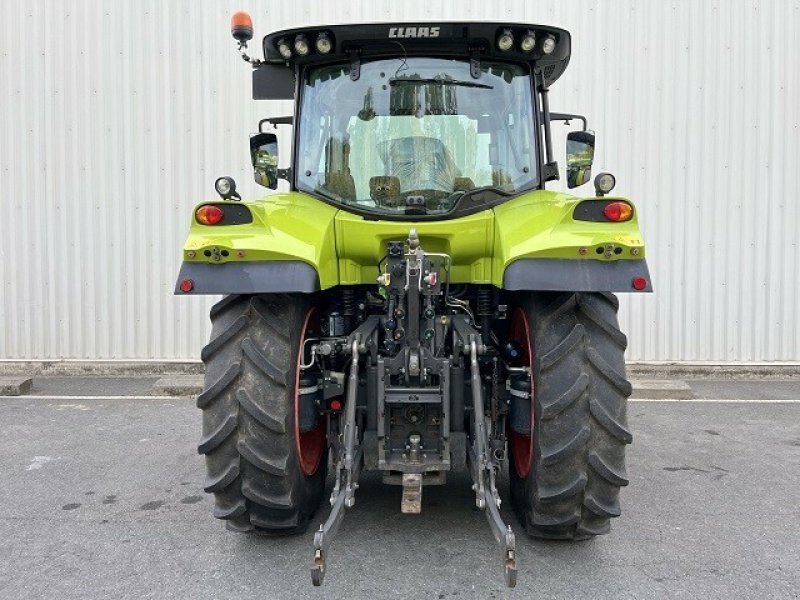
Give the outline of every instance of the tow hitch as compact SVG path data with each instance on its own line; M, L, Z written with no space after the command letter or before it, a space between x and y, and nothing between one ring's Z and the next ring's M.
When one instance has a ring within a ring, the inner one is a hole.
M484 510L493 534L502 551L502 563L507 587L515 587L517 575L515 535L510 526L504 522L499 510L501 502L496 485L496 474L499 467L499 461L492 451L485 417L478 359L480 346L474 335L469 335L469 350L474 409L473 414L475 440L468 453L477 507ZM362 468L363 447L355 442L358 438L355 419L355 409L358 375L359 337L351 345L352 359L349 372L343 435L344 442L338 449L336 464L336 479L331 498L332 511L314 536L314 555L311 572L313 586L321 586L326 572L326 560L331 543L342 522L346 509L354 506L358 479ZM421 513L422 474L409 474L403 477L403 496L401 505L402 513ZM411 458L417 458L419 440L417 435L411 441Z

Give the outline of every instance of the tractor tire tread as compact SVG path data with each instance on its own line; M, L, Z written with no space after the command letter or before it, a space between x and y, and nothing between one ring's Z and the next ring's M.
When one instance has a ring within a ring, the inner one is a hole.
M593 471L612 485L623 487L629 485L629 480L624 469L616 469L607 464L597 452L594 451L589 453L588 462Z
M244 498L240 498L227 506L224 505L217 502L213 510L213 517L220 519L232 519L241 516L248 510Z
M539 486L538 503L542 504L555 503L565 499L574 497L583 491L586 486L587 480L585 476L578 476L573 481L568 483L564 486L559 488L553 487Z
M550 466L568 459L582 451L588 442L591 435L591 430L588 424L582 427L571 439L561 446L551 451L545 452L544 447L542 450L541 460L543 465Z
M234 362L229 366L225 372L209 385L207 385L201 393L197 396L196 404L198 408L205 409L217 399L220 395L224 393L231 384L239 377L240 371L240 363Z
M217 336L209 341L204 347L201 352L201 361L206 362L212 358L215 353L219 351L241 331L247 326L248 320L245 315L240 315L236 320L231 323L228 327Z
M629 397L632 392L632 385L627 380L624 375L620 373L608 364L603 358L598 351L591 347L587 349L587 356L589 364L600 374L624 396Z
M598 399L590 399L590 411L595 420L615 438L624 444L631 444L633 438L632 434L625 426L612 416L610 412L605 409Z
M552 419L564 412L586 393L589 385L589 376L585 373L581 373L569 389L553 400L546 402L542 398L542 410L541 419L546 420Z
M240 474L239 469L239 465L234 463L229 466L228 469L221 472L215 478L207 477L204 483L204 491L208 493L212 493L221 491L229 486Z
M281 459L276 459L267 455L255 447L255 444L248 443L247 438L240 438L237 446L240 456L252 465L264 472L281 477L286 477L288 472L287 464L288 460L288 456Z
M287 375L265 354L259 349L253 340L248 337L242 343L242 350L244 355L267 377L275 384L285 387L287 386Z
M609 519L602 519L595 522L584 521L578 525L575 531L575 540L583 540L600 535L608 534L611 528Z
M238 423L237 415L232 414L227 417L218 427L206 435L202 437L197 449L199 454L204 455L209 453L218 447L237 429Z
M242 483L242 493L245 497L261 506L272 509L283 510L291 510L294 504L294 500L290 491L288 491L282 495L267 493L252 481L249 480Z
M251 417L266 428L275 433L284 435L287 431L286 416L269 413L276 413L275 407L268 405L260 405L254 401L246 389L241 388L237 390L236 397L240 407L243 410Z
M210 310L210 318L212 322L220 316L226 310L238 304L247 300L248 296L237 294L225 296L220 300L214 304Z
M565 514L552 514L542 513L534 511L533 515L532 524L537 527L550 528L561 528L573 526L579 522L581 517L581 513L573 511Z
M546 353L540 360L540 367L543 371L549 369L558 363L568 354L573 351L576 346L584 341L584 328L579 324L574 326L568 335L564 338L553 348Z
M325 458L314 476L305 476L300 468L294 431L294 372L306 312L313 299L307 296L284 294L253 296L241 295L227 296L211 308L212 337L201 354L206 370L204 389L196 403L203 413L203 432L197 448L206 460L205 491L214 495L213 516L226 521L226 527L232 531L284 535L303 532L322 499L327 468Z
M625 467L625 446L633 440L626 419L627 401L632 387L625 377L624 352L628 339L619 329L617 321L618 301L612 293L582 293L526 292L519 295L519 304L527 313L533 349L534 395L534 454L530 474L523 478L511 467L511 496L516 511L530 536L548 539L581 540L608 533L611 519L620 515L619 490L629 482Z
M604 318L599 310L595 306L593 302L583 299L578 303L585 316L601 329L618 347L624 351L627 347L627 336L613 323Z
M278 336L288 341L291 336L291 319L287 319L287 315L278 308L274 302L266 302L262 297L255 297L250 301L254 312L271 331Z
M296 535L304 532L307 528L307 522L301 525L298 514L294 513L285 517L264 517L252 515L251 520L252 524L259 530L264 533L268 532L273 535Z
M548 305L545 306L537 317L541 325L546 327L560 316L565 313L573 311L576 305L577 299L575 294L557 294Z
M599 517L606 518L618 517L621 513L620 505L618 499L615 499L609 503L605 503L590 494L587 494L584 499L584 506L590 511Z

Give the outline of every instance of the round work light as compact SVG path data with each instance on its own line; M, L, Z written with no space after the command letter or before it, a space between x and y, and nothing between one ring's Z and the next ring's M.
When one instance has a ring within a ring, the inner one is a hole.
M298 35L295 39L294 44L294 48L296 53L300 56L304 56L308 55L310 50L308 42L304 35Z
M288 42L284 37L277 42L278 51L284 59L290 59L292 55L292 51L290 46Z
M327 33L322 32L317 38L315 43L316 49L319 54L325 54L329 53L332 49L332 43L330 38Z
M510 50L513 46L514 41L512 31L506 28L498 37L497 42L497 47L502 51L506 51Z
M613 190L615 186L615 179L613 175L609 173L600 173L595 177L594 184L596 192L600 196L607 194Z
M530 52L534 49L536 44L536 39L534 31L528 31L523 37L520 43L520 49L524 52Z
M218 178L215 182L215 189L220 196L224 199L228 199L236 194L236 188L235 181L230 177L225 176Z

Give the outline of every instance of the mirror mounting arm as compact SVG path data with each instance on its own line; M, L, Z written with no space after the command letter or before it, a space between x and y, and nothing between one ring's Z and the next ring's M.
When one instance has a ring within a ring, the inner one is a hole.
M582 115L566 113L550 113L550 121L563 121L567 125L569 125L571 120L578 119L582 121L583 125L582 131L588 131L588 122L586 117Z
M265 118L260 120L258 125L260 133L264 133L264 124L268 124L273 126L273 128L277 128L278 125L293 125L293 116L282 116L280 117L271 117Z
M281 168L277 169L277 177L287 181L291 181L292 170L290 166L287 168Z

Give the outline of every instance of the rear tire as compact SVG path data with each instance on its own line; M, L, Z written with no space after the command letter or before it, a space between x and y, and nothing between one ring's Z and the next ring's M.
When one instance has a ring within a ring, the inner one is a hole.
M214 517L226 520L229 529L288 535L304 532L322 497L327 467L327 447L322 448L315 469L308 469L308 460L301 466L299 437L296 432L295 396L298 353L306 327L313 310L306 295L270 295L252 296L234 295L226 297L211 308L212 333L210 341L200 354L206 368L204 390L198 397L197 404L203 411L202 437L197 451L205 456L207 473L204 489L215 496Z
M624 460L625 446L633 440L627 425L627 400L632 388L625 378L624 352L627 344L626 336L619 330L617 318L618 301L612 293L537 293L522 296L512 320L512 330L528 330L529 340L517 340L526 354L529 341L532 361L534 411L530 452L521 442L519 434L512 434L509 446L509 465L512 502L521 521L531 536L552 539L583 539L610 532L610 518L620 516L619 489L628 484ZM524 319L525 327L515 327L515 320Z

